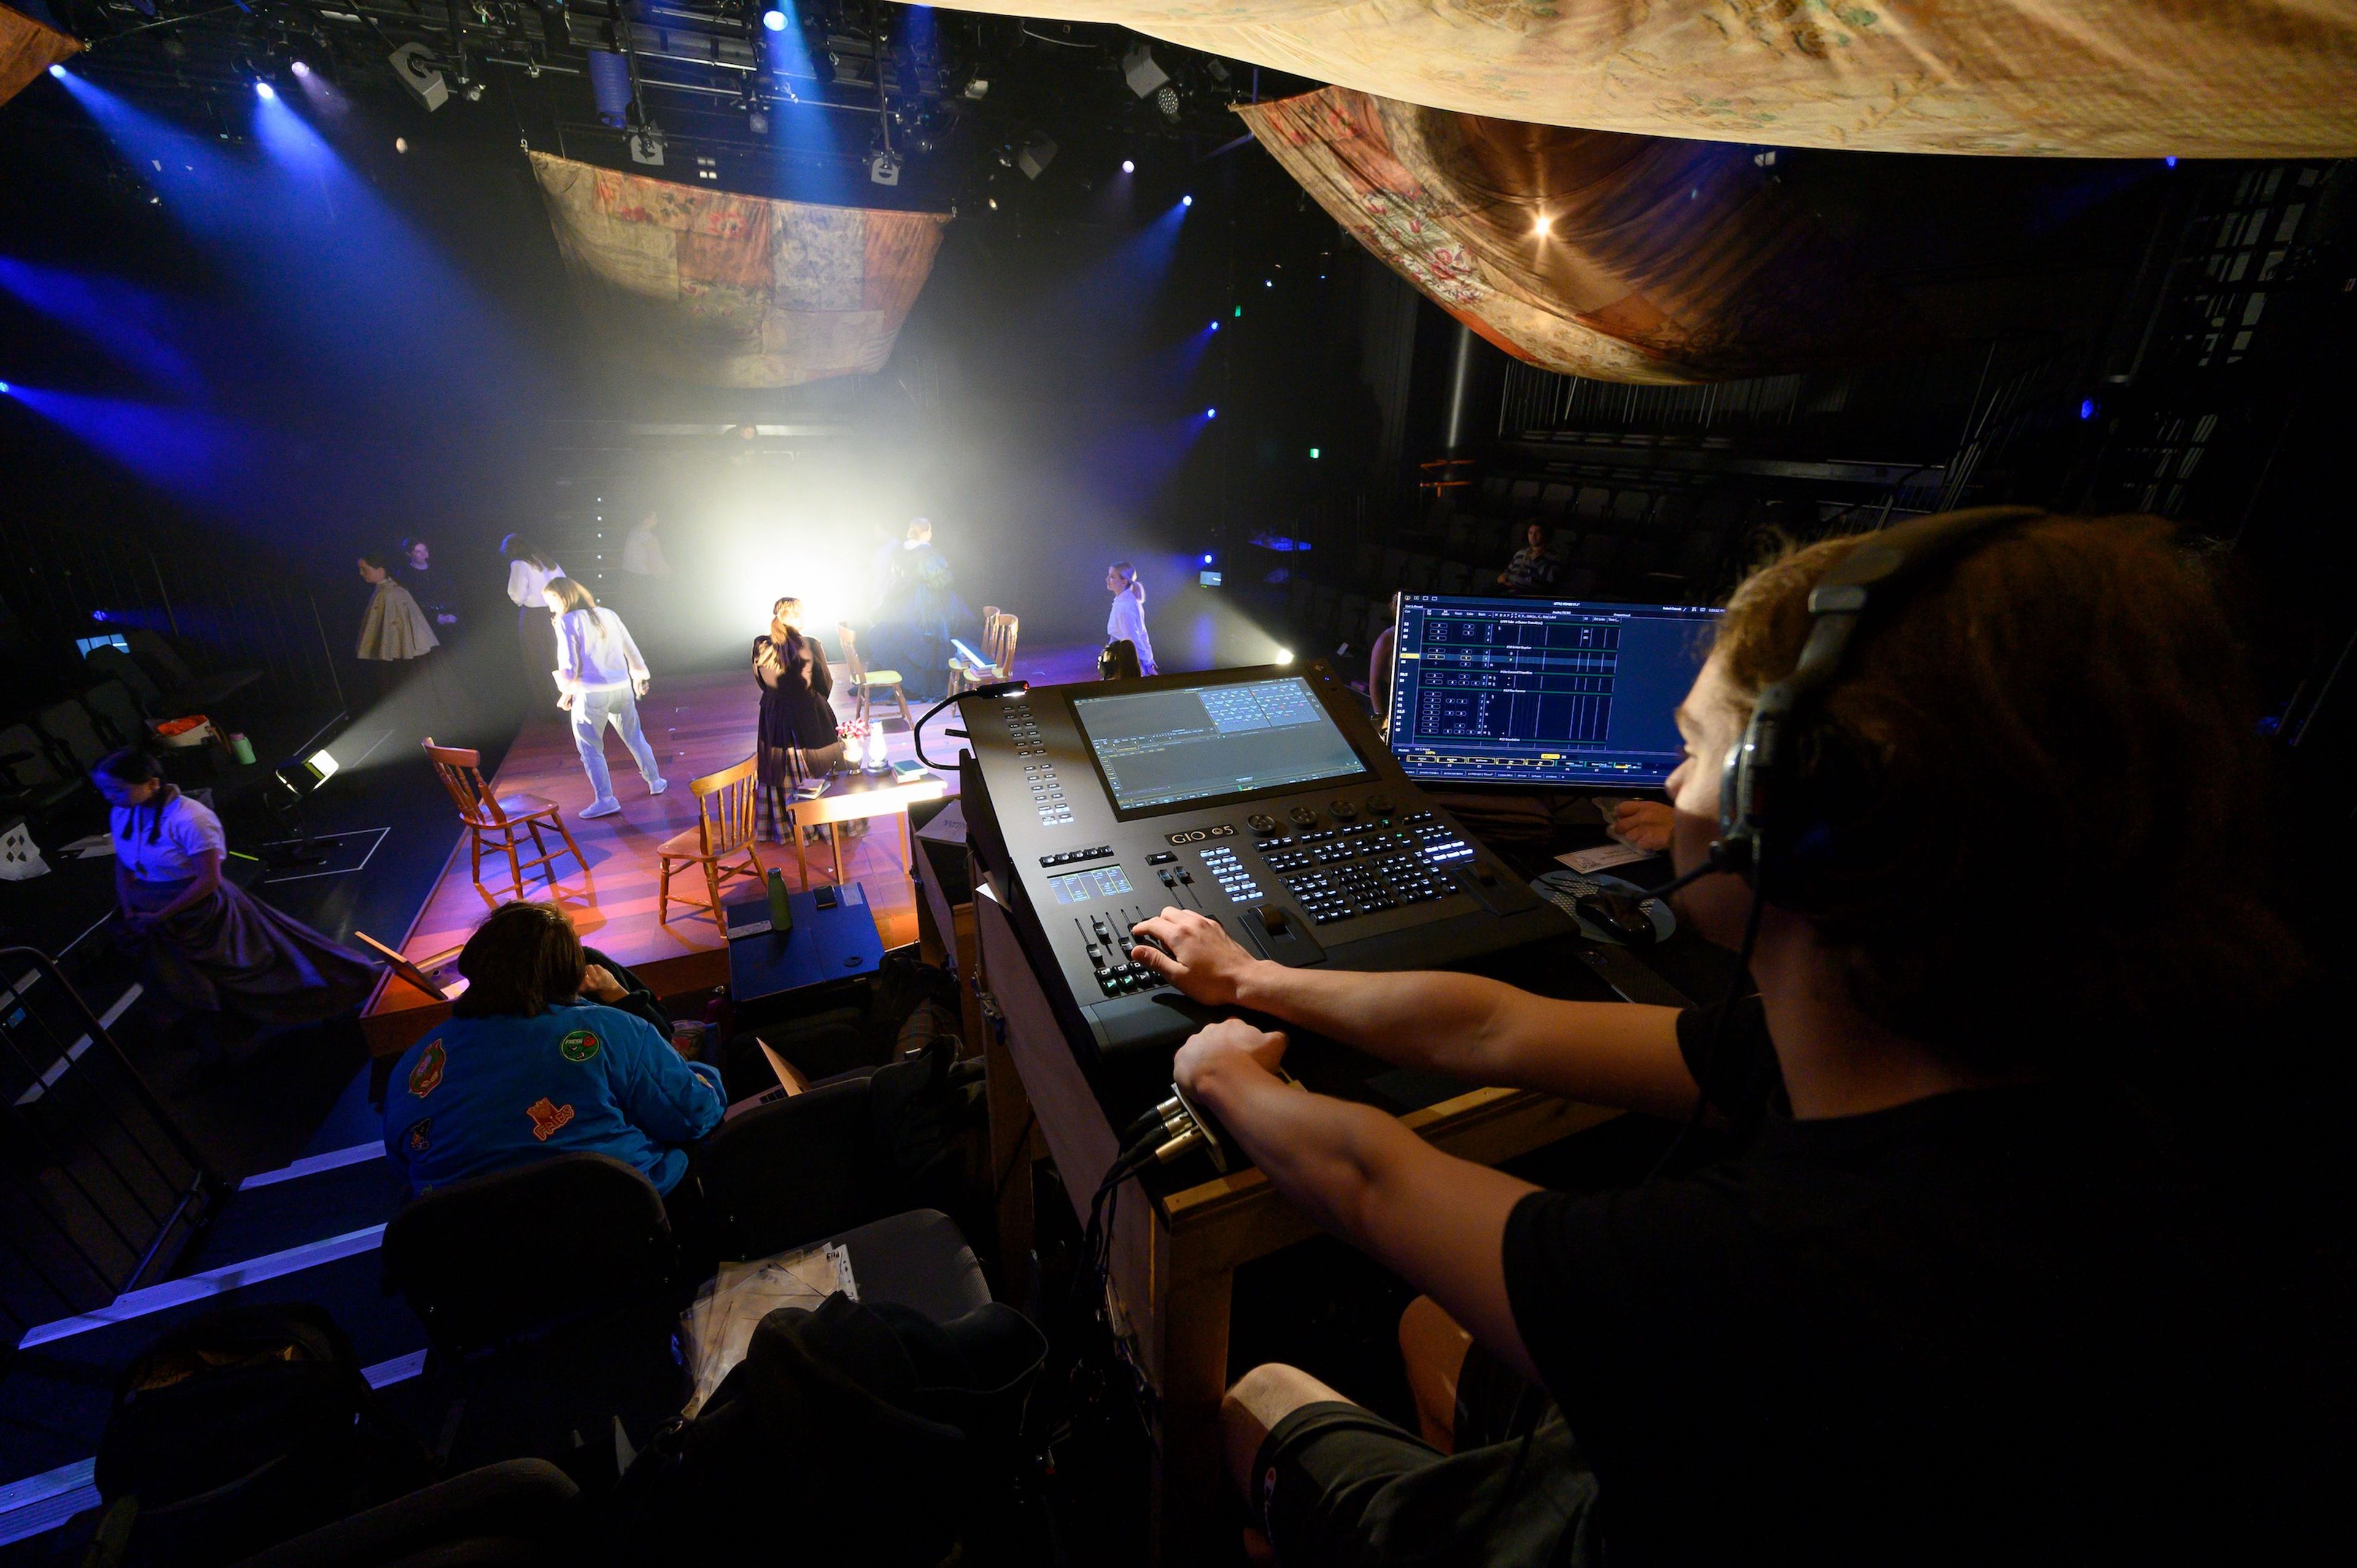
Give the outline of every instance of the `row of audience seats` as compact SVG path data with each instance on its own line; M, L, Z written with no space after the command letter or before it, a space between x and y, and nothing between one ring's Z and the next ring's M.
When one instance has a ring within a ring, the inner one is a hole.
M137 652L105 645L90 651L83 667L95 682L77 694L42 707L21 721L0 728L0 814L27 818L38 838L69 814L79 814L96 800L88 777L101 757L120 747L147 742L157 724L199 712L258 679L258 671L234 671L204 678L195 675L161 639L145 634Z
M1749 520L1746 498L1731 492L1660 491L1492 477L1477 488L1442 495L1421 530L1392 542L1364 542L1320 560L1333 568L1314 577L1297 575L1286 584L1286 620L1322 645L1363 650L1390 621L1394 593L1482 594L1501 592L1497 579L1534 521L1545 531L1546 547L1559 564L1553 592L1562 597L1675 603L1706 602L1723 589Z

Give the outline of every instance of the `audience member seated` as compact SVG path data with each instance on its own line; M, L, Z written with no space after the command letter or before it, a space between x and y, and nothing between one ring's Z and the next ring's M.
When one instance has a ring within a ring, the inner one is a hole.
M512 902L495 910L467 941L457 964L468 985L453 1004L452 1017L410 1049L395 1065L386 1096L383 1135L389 1155L415 1192L564 1152L604 1153L637 1167L669 1200L689 1171L688 1145L714 1132L726 1107L716 1069L684 1061L649 1019L616 1005L631 998L630 990L602 967L590 967L568 918L551 906Z
M1545 532L1540 524L1532 521L1525 530L1526 546L1515 553L1497 579L1497 583L1512 594L1539 596L1552 592L1559 566L1557 560L1545 547Z
M2252 880L2253 819L2267 792L2233 639L2195 561L2156 518L1993 519L1911 581L1877 587L1846 658L1786 718L1784 759L1755 824L1722 819L1721 774L1756 707L1812 647L1812 590L1860 541L1824 541L1762 569L1738 590L1676 721L1687 755L1671 779L1670 851L1681 873L1718 865L1679 899L1702 936L1743 952L1759 993L1696 1010L1550 1000L1469 974L1336 972L1256 961L1201 914L1166 908L1131 953L1200 1003L1312 1031L1405 1068L1714 1124L1722 1131L1632 1188L1560 1194L1441 1152L1383 1111L1312 1093L1275 1073L1287 1037L1232 1017L1187 1042L1173 1074L1289 1200L1429 1295L1401 1327L1424 1440L1290 1366L1254 1368L1222 1408L1230 1467L1279 1563L2276 1562L2324 1537L2322 1502L2347 1485L2331 1426L2342 1396L2291 1260L2271 1256L2197 1161L2201 1116L2266 1092L2276 1048L2254 1019L2301 961ZM1756 884L1712 850L1727 837L1766 843ZM2061 856L2023 837L2023 823L2068 824ZM1868 536L1878 549L1944 525L1936 520Z

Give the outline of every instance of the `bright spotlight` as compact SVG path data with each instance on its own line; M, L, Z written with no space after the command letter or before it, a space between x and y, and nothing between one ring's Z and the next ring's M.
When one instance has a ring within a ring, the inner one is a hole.
M1542 213L1535 220L1534 226L1534 232L1536 237L1544 239L1549 235L1551 225L1551 219Z
M1213 564L1214 557L1213 553L1206 553L1201 556L1202 564L1208 566Z
M274 87L268 81L256 81L255 86L256 95L265 101L274 101L277 95Z
M1121 169L1124 174L1130 174L1135 172L1135 165L1134 160L1125 158L1121 165Z
M323 782L338 771L339 764L328 750L320 749L312 753L305 761L305 766L317 782Z
M1310 459L1317 460L1320 458L1320 448L1313 446L1308 449L1308 456Z
M48 68L48 73L54 78L63 80L68 74L64 65L58 63L52 63Z
M1191 207L1192 201L1191 194L1182 195L1180 205L1184 208Z
M9 383L0 381L0 395L10 395L13 390Z
M1275 662L1280 665L1287 665L1293 660L1293 655L1290 650L1280 648L1275 651Z
M396 136L394 144L396 154L405 154L409 149L405 137Z
M1214 406L1206 408L1205 414L1205 419L1214 419L1217 415L1217 408Z
M774 8L764 11L761 18L763 27L772 32L782 31L786 24L786 18L781 11Z
M2093 399L2086 399L2079 405L2078 417L2083 421L2092 420L2098 411L2098 406Z
M310 75L310 69L306 62L300 59L296 59L292 64L291 68L293 74L299 78Z
M1209 330L1215 333L1220 329L1221 323L1217 319L1213 319L1209 326Z

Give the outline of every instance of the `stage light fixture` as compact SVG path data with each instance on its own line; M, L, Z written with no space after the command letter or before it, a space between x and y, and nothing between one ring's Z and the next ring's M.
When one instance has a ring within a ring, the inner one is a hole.
M1167 83L1156 90L1155 101L1157 111L1166 120L1175 124L1180 117L1180 99L1176 88Z
M761 17L763 27L768 30L773 32L782 31L786 25L786 19L782 12L774 8L764 11Z
M394 143L394 146L397 154L405 154L409 149L405 137L396 136Z
M753 134L759 136L766 136L770 128L770 117L764 110L757 108L748 112L748 129Z
M1280 665L1288 665L1292 662L1293 657L1292 651L1287 649L1280 648L1275 650L1275 662Z
M395 77L413 98L429 113L438 110L449 98L447 82L423 42L410 42L393 51L388 59Z
M1218 319L1214 318L1209 325L1209 331L1215 333L1220 329L1221 324Z
M1211 565L1214 561L1214 553L1206 552L1201 558L1201 564L1206 566Z
M1205 414L1205 419L1215 419L1218 412L1216 406L1206 408Z
M1058 153L1058 144L1045 133L1035 131L1026 138L1016 156L1015 163L1029 179L1037 180L1051 164Z
M1534 226L1534 234L1542 240L1549 236L1551 225L1551 220L1542 213L1535 220Z
M2163 160L2165 166L2173 169L2178 166L2179 158L2174 155L2165 156ZM51 67L52 70L62 74L59 68Z
M12 395L13 390L10 384L5 381L0 381L0 395Z
M987 199L988 209L995 211L999 209L999 200L994 196Z
M310 69L306 61L298 59L292 62L291 67L292 73L298 78L307 77L311 74Z
M1135 172L1135 165L1134 160L1125 158L1121 165L1121 171L1125 174L1131 174Z
M1150 43L1142 41L1123 56L1120 63L1126 81L1136 97L1145 98L1164 88L1170 79L1168 73L1155 60Z
M1180 205L1184 208L1190 208L1192 204L1192 199L1191 194L1182 195Z
M254 85L254 90L257 96L265 101L274 101L277 95L274 87L268 81L257 81Z
M2093 419L2098 412L2099 405L2093 399L2084 399L2079 406L2078 416L2083 422Z
M65 67L61 64L53 63L48 68L48 72L53 78L63 80L68 74Z
M1308 456L1311 460L1317 460L1320 458L1320 448L1313 446L1308 449Z

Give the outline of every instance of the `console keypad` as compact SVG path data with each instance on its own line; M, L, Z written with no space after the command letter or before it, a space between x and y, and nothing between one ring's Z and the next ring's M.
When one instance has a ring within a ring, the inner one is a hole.
M1222 847L1211 847L1200 852L1205 866L1232 903L1256 902L1264 897L1254 875L1246 868L1234 850Z

